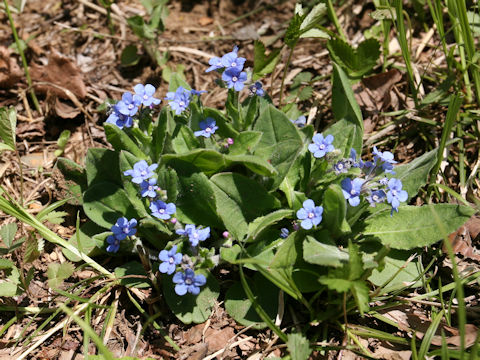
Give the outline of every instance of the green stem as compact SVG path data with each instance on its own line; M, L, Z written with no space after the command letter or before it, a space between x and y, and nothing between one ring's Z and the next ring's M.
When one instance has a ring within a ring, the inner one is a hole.
M24 70L28 85L30 89L30 95L37 111L42 115L42 112L35 94L32 83L28 68L28 66L25 55L22 48L15 26L15 24L8 5L7 0L4 0L5 8L9 21L18 51L21 57Z
M280 109L282 106L283 91L284 91L285 80L288 70L293 54L294 49L296 45L296 43L295 43L290 50L290 52L286 63L285 66L282 78L280 91L279 104Z
M327 0L327 13L331 21L333 22L337 32L343 41L347 42L347 39L340 24L331 0Z

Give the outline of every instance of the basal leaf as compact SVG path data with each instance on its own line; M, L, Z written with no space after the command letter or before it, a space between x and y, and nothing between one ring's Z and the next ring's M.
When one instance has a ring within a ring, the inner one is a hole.
M10 224L5 224L1 226L0 231L0 236L3 242L7 248L11 247L14 241L14 238L16 234L18 228L16 223L8 223Z
M433 204L419 207L413 206L403 206L399 207L399 213L394 213L392 217L388 210L369 216L365 221L365 229L362 231L365 236L373 236L379 240L382 244L395 249L411 249L431 245L441 240L456 230L468 220L475 211L469 207L451 204Z
M299 333L292 333L288 335L287 347L290 353L292 360L308 360L311 352L312 352L308 339L303 335Z
M115 268L114 272L117 279L120 279L120 284L127 287L144 288L149 288L152 286L148 280L148 276L142 264L136 261L131 261L127 263ZM144 278L140 278L135 276L144 276ZM131 275L133 277L128 277Z
M50 263L47 270L48 282L49 287L53 289L58 288L62 284L64 280L70 277L73 273L75 268L73 264L69 262L62 263Z
M120 174L118 153L114 151L102 148L90 148L87 153L86 162L86 173L87 185L90 186L94 184L107 181L119 185L123 185Z
M269 55L266 55L266 51L265 46L260 40L256 40L254 44L254 56L253 79L254 81L259 79L271 73L274 69L280 58L280 49L275 49L271 51Z
M131 153L141 159L147 160L149 158L132 139L126 134L124 130L113 124L106 123L104 124L105 132L108 141L113 147L117 151L125 150Z
M339 249L333 242L326 241L324 240L329 238L328 233L322 232L323 236L318 236L319 240L317 240L311 236L306 237L303 243L303 257L306 262L317 265L339 267L349 262L349 256L347 252Z

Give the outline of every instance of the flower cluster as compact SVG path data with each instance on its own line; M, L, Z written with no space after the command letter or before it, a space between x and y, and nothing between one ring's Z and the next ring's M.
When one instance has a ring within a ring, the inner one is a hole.
M210 72L214 70L218 71L222 71L222 79L226 84L229 89L232 88L236 91L241 91L244 87L247 80L247 72L242 71L246 59L242 57L238 57L238 48L236 45L232 52L227 53L220 58L218 57L214 57L209 60L210 67L205 72ZM254 87L249 89L253 92L263 97L263 90L261 84L258 85L254 84Z
M203 93L206 93L206 91L188 90L179 85L175 92L167 92L165 99L168 101L171 108L176 113L174 114L179 115L187 109L194 95L195 96L199 96Z
M378 204L386 201L392 206L391 213L393 216L393 210L397 212L401 202L407 201L408 197L408 193L402 189L403 185L400 179L392 178L389 179L384 176L387 174L396 174L393 170L393 166L396 162L392 153L387 151L381 153L375 146L373 149L373 161L367 161L357 160L355 150L351 149L350 158L341 160L334 164L334 170L336 174L345 173L352 167L360 168L364 174L364 178L359 177L354 179L348 178L343 179L341 183L343 195L350 205L355 207L359 205L361 195L366 194L365 198L370 205L374 207Z
M117 126L121 129L125 127L129 128L133 126L133 118L143 106L151 108L155 105L160 104L161 100L153 97L156 90L154 86L150 84L143 85L141 84L134 85L134 94L127 92L122 95L122 99L112 106L110 113L106 121Z
M116 222L117 223L110 228L113 233L114 234L107 237L107 243L110 244L106 247L107 252L117 253L120 247L120 241L124 240L128 237L136 234L135 226L137 225L137 220L133 219L129 220L124 217L120 217Z

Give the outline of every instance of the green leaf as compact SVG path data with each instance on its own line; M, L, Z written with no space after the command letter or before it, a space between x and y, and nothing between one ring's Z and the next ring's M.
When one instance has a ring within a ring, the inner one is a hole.
M316 28L312 28L304 32L300 35L300 38L314 38L329 39L331 38L329 34L326 32L320 29Z
M217 212L222 219L228 231L237 239L242 239L248 232L248 223L258 217L264 215L273 209L278 208L280 204L278 200L267 192L260 184L251 179L236 173L221 173L213 176L210 180L214 184L213 188L215 195Z
M284 41L287 46L291 49L293 49L298 41L299 38L301 34L300 27L304 18L301 15L296 13L291 19L288 27L285 34Z
M297 333L293 333L286 335L288 336L287 347L290 353L292 360L308 360L312 350L310 347L309 342L307 338L301 334Z
M365 40L359 44L358 48L355 51L351 46L341 39L330 39L327 44L327 47L334 62L338 64L348 72L349 76L356 78L361 77L373 69L380 55L380 44L376 39L372 38Z
M125 150L131 153L141 159L147 160L148 158L147 156L124 131L117 126L113 124L108 123L104 123L105 133L108 141L113 147L117 151Z
M384 259L384 265L383 269L374 269L368 280L377 286L381 286L386 285L383 289L382 293L387 293L399 290L407 286L411 288L422 286L422 282L418 280L422 273L421 266L418 262L418 258L407 263L407 261L412 254L411 251L395 250L391 250Z
M0 258L0 272L2 275L0 278L0 297L11 297L17 295L19 290L18 286L20 285L20 274L17 268L11 260Z
M248 224L248 237L251 241L255 241L256 238L259 234L270 226L285 218L294 216L293 210L285 209L281 209L276 211L272 212L267 215L256 218L254 221Z
M18 229L17 224L15 223L11 223L7 224L4 224L0 229L0 236L3 242L7 248L10 248L13 244L16 233Z
M15 108L13 107L5 108L7 107L0 107L0 137L4 143L3 149L7 149L15 151L16 147L16 125L17 121Z
M55 157L58 157L62 155L64 151L69 139L71 134L70 130L64 130L60 135L57 141L57 145L59 149L55 150L55 154L54 152Z
M233 317L235 321L245 326L251 326L255 329L264 329L267 325L258 315L247 296L240 282L236 282L229 287L225 296L225 308L229 315ZM256 297L255 299L273 321L278 311L278 296L279 290L261 274L257 273L249 281L249 285Z
M105 181L114 183L118 185L123 185L120 174L118 153L114 151L102 148L90 148L87 153L86 162L86 171L87 185L90 186Z
M223 225L217 214L215 197L211 183L204 173L200 172L196 167L189 163L177 160L173 160L170 164L176 171L178 176L178 193L176 207L177 205L177 217L181 222L186 223L222 228Z
M321 19L323 18L327 11L326 4L324 3L320 3L316 5L310 10L310 11L304 18L302 22L301 21L300 29L303 33L308 30L316 26Z
M234 165L240 164L251 170L253 172L258 174L262 176L271 177L277 174L276 169L272 165L262 158L258 156L252 155L223 155L226 167L230 167Z
M163 167L156 171L158 172L157 184L161 189L167 191L167 202L174 202L175 204L178 194L178 177L174 169L170 168L165 168Z
M331 184L325 191L322 203L324 209L323 218L323 224L335 237L351 231L350 227L346 219L346 202L341 187L337 184Z
M349 81L346 75L343 71L337 64L333 63L332 96L332 108L334 117L337 122L323 133L326 135L331 134L335 137L333 144L335 148L340 150L344 157L349 157L350 149L354 148L359 155L361 153L363 138L363 120L361 111L356 101Z
M48 282L48 286L53 289L58 288L62 284L64 280L70 277L73 273L75 268L73 264L69 262L65 262L60 264L58 263L49 263L47 271Z
M218 282L212 274L204 270L199 270L194 273L206 276L207 282L201 289L200 293L196 296L188 293L183 296L179 296L174 292L174 285L170 278L163 281L163 294L168 305L177 318L185 324L196 323L203 323L211 316L211 312L213 307L216 302L220 292Z
M148 280L148 276L142 264L136 261L132 261L125 264L115 268L114 272L117 279L120 279L120 283L122 286L140 288L150 288L151 286ZM134 276L136 276L143 276L140 278ZM134 277L127 277L132 276Z
M154 29L152 29L144 22L143 18L139 15L135 15L127 19L127 22L129 26L130 26L132 30L139 38L143 39L147 39L151 40L155 39L156 35Z
M167 131L167 126L168 118L171 114L167 107L163 107L161 110L156 122L154 124L154 129L152 135L152 153L153 151L152 157L153 161L158 162L165 146L166 137Z
M170 76L169 82L169 86L168 91L170 92L174 92L176 91L178 87L182 86L183 88L187 90L191 90L191 88L189 84L185 81L185 77L183 73L176 72L172 72Z
M271 73L272 73L280 58L280 49L273 49L267 57L266 52L265 45L261 41L257 40L254 43L254 58L253 77L253 81L255 81Z
M395 175L394 177L402 181L403 190L407 191L409 199L415 196L420 188L426 184L431 170L436 163L438 148L428 152L406 164L397 166L394 167Z
M369 311L369 289L365 282L361 280L356 280L351 283L351 290L360 313L362 317L365 312Z
M475 212L472 208L468 207L451 204L433 204L419 207L413 206L401 206L398 213L394 213L392 217L388 210L372 215L365 220L365 227L362 232L366 236L374 236L384 245L389 246L395 249L411 249L431 245L446 237L451 233L455 231L469 219Z
M249 154L254 152L256 146L260 140L262 133L258 131L245 131L240 133L234 140L234 144L229 147L229 155L238 155Z
M94 240L94 236L101 233L106 230L98 225L92 221L88 221L79 228L79 232L74 234L67 242L72 245L76 248L80 250L88 256L92 256L99 252L96 241ZM74 262L78 262L83 259L76 255L66 248L62 248L63 253L67 259Z
M120 217L125 217L130 220L130 219L139 217L126 192L116 184L107 182L100 182L90 187L84 194L84 201L83 208L87 216L98 225L108 229L112 227Z
M46 216L42 218L42 221L47 221L53 224L62 224L64 221L65 216L69 215L68 214L68 212L62 211L50 211Z
M198 139L190 128L182 124L178 124L172 135L172 146L175 153L182 155L187 152L192 151L199 150L200 144ZM169 156L169 154L164 156Z
M174 160L178 161L178 160L192 164L207 175L211 175L217 172L226 166L224 156L218 152L214 150L198 148L197 149L179 154L166 154L162 156L162 163L168 164Z
M126 67L133 66L137 65L141 58L141 56L137 53L137 49L136 45L127 45L123 50L121 54L121 65Z
M83 201L82 198L82 192L87 186L87 177L85 168L66 158L58 158L54 169L52 178L54 179L57 190L61 192L62 198L73 198L68 200L68 203L74 205L81 205Z
M327 240L329 243L324 240L330 238L326 231L323 231L318 234L317 238L322 239L323 241L317 240L311 236L307 236L303 243L303 257L306 262L317 265L325 266L340 267L349 262L349 256L347 252L339 249L334 243Z
M123 175L125 171L133 169L135 163L141 160L133 155L126 151L122 150L119 155L119 164L122 180L123 178L123 188L126 192L129 197L130 201L135 208L140 217L147 217L149 213L146 211L145 206L140 195L140 185L135 184L131 181L132 177Z
M274 176L274 180L271 186L271 191L280 185L297 158L303 150L303 142L297 130L284 113L277 109L272 105L266 105L261 111L258 119L253 130L262 132L263 134L255 150L255 154L267 160L277 170L278 175Z

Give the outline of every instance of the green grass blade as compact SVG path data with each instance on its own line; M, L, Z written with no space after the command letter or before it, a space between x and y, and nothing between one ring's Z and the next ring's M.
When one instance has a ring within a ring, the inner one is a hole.
M430 347L433 337L435 334L444 314L444 310L441 310L435 317L429 327L425 333L421 344L418 353L418 359L422 359L426 358L426 355Z

